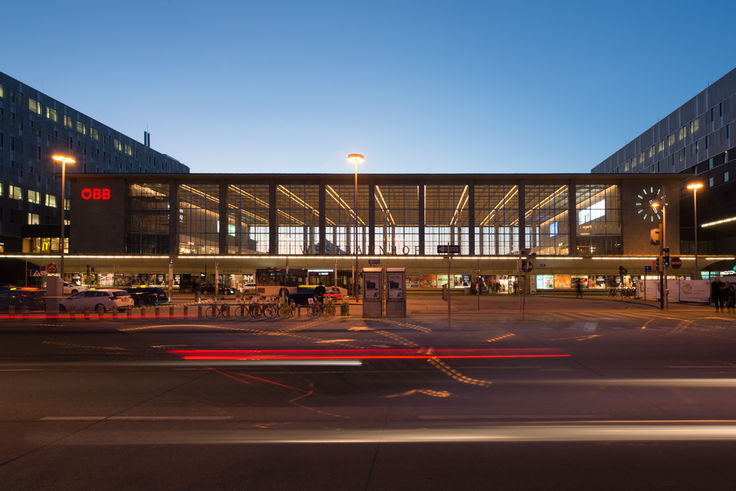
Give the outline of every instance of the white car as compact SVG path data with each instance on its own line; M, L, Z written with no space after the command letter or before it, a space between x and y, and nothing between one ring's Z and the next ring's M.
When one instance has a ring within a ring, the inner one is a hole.
M326 286L325 296L330 297L336 300L347 298L348 294L347 289L341 287L335 286Z
M61 300L59 306L60 311L95 311L101 313L107 311L121 311L125 309L133 307L134 303L133 299L127 291L118 289L102 289L100 290L88 290L79 292L67 298Z
M73 284L65 281L63 287L63 295L70 295L75 294L79 292L88 290L88 286L82 286ZM43 288L46 289L47 287L47 282L43 282Z

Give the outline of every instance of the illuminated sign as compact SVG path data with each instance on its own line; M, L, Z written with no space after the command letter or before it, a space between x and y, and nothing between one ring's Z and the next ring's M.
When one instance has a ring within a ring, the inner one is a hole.
M81 197L85 200L111 200L111 193L109 188L84 188L81 193Z

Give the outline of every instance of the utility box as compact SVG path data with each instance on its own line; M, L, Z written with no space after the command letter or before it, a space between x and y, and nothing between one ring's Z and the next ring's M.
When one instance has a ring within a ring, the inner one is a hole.
M383 301L382 297L383 285L383 268L363 268L363 317L383 317Z
M406 317L406 268L387 268L386 271L386 317Z

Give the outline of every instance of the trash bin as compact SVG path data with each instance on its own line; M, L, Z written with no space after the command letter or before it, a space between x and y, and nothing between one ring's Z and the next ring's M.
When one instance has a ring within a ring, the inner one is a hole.
M349 305L347 302L343 302L340 306L340 315L343 316L349 316Z

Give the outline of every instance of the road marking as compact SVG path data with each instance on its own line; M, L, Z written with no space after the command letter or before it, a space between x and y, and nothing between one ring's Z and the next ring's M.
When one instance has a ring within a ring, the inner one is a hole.
M108 417L102 416L48 416L38 419L41 421L124 421L217 421L232 420L233 416L112 416Z
M486 340L486 342L490 342L489 343L498 341L511 337L515 336L515 334L514 333L511 333L504 335L493 338Z
M393 398L413 395L418 393L433 397L442 398L446 398L451 396L451 393L448 391L438 391L430 389L414 389L401 393L394 394L383 396L386 398Z
M43 371L42 369L0 369L0 372L34 372Z
M81 345L77 344L67 343L51 341L43 341L42 344L62 346L63 347L77 348L92 349L99 349L113 351L125 351L125 348L114 346L113 347L101 346Z
M324 340L316 341L316 344L321 344L338 343L351 342L355 340L353 339L330 339L328 340Z

